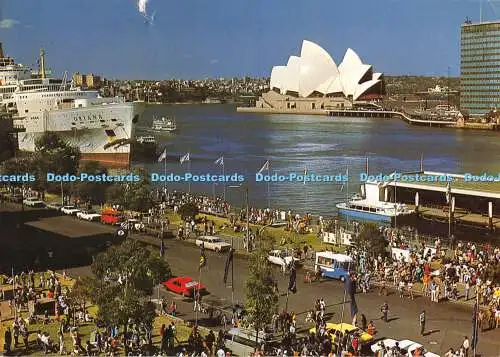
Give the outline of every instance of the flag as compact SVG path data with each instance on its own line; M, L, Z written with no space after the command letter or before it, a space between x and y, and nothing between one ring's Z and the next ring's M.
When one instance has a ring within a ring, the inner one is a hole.
M180 159L180 163L182 164L187 161L190 161L190 154L188 151L188 153L181 157Z
M356 301L353 299L351 299L351 317L354 318L354 316L358 313L358 309Z
M344 184L342 184L340 189L341 193L344 189Z
M269 170L270 168L270 163L268 159L257 173L260 174L265 170Z
M203 243L200 248L200 252L199 267L200 271L206 264L206 257L204 245Z
M307 168L305 168L304 171L304 179L303 184L306 184Z
M448 181L446 191L446 201L448 205L450 203L451 191L450 183Z
M166 147L160 156L159 155L158 162L163 162L161 161L166 160L167 154L167 150Z
M226 260L223 280L224 284L226 284L230 265L233 259L234 250L232 247L229 252L229 254Z
M296 293L297 292L296 285L296 270L294 262L293 261L289 264L291 264L290 278L289 279L288 290L292 292L292 293Z
M163 257L165 248L164 244L164 240L162 238L160 248L160 257Z
M214 163L215 164L220 166L224 166L224 159L222 155L221 157L217 159Z
M478 328L477 324L478 310L477 303L475 303L473 307L473 312L472 321L473 327L472 325L472 330L471 347L474 349L477 344L478 336Z

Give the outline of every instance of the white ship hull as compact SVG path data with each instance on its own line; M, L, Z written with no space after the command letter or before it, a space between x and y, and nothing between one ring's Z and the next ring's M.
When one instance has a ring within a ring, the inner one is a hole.
M134 129L140 115L144 109L142 103L128 103L118 103L98 105L71 109L59 109L29 114L23 118L16 119L14 124L23 126L27 131L19 133L18 139L19 149L27 151L35 151L35 141L46 132L54 132L64 139L67 143L78 148L82 154L81 161L97 161L107 166L118 167L128 167L130 159L130 140L134 138Z

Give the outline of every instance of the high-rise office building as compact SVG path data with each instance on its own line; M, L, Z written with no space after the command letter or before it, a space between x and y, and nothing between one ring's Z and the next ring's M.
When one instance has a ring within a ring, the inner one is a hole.
M474 24L467 20L461 27L461 81L460 104L462 110L466 110L472 115L479 115L484 114L496 108L500 109L500 22L486 22Z

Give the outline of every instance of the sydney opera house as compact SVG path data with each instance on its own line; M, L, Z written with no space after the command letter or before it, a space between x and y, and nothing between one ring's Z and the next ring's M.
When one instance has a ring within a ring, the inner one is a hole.
M320 46L310 41L303 40L300 56L290 56L286 66L276 66L272 68L270 83L270 91L262 95L256 103L257 108L288 111L311 111L325 109L350 108L356 103L381 99L384 92L383 74L374 72L371 65L363 63L357 54L350 47L346 52L342 61L338 66L329 54Z

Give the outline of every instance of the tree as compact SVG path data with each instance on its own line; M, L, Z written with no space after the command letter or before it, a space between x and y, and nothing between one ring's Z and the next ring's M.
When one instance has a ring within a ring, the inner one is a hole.
M106 198L106 189L111 186L111 183L105 182L80 181L75 184L75 193L84 201L88 202L103 203ZM83 164L79 171L81 173L86 173L90 175L94 175L107 174L107 170L102 167L99 163L94 161L90 161Z
M45 132L43 135L35 140L35 152L31 157L34 170L36 170L38 179L35 184L35 189L42 191L46 191L59 192L60 188L60 184L56 183L47 182L47 173L64 174L76 174L78 169L81 154L79 148L71 146L55 133L49 132Z
M272 273L272 268L268 260L268 256L271 246L270 240L263 237L258 247L250 256L249 273L246 283L246 297L245 308L247 312L248 321L254 328L256 332L256 347L259 333L266 325L270 323L273 315L277 309L279 296L276 288L275 290L276 282Z
M146 212L154 205L150 183L144 170L136 169L132 173L142 178L139 182L129 182L125 184L116 184L111 186L106 190L105 195L108 202L121 205L126 209L139 212Z
M151 328L155 314L154 307L150 300L154 285L166 280L171 277L171 271L167 262L151 251L145 248L139 243L135 241L127 241L118 246L113 246L96 257L91 267L95 277L89 284L91 293L91 300L98 308L97 318L108 326L116 325L123 326L126 333L128 322L131 318L135 323Z
M71 289L68 295L69 305L73 308L79 307L85 310L85 306L87 301L93 301L93 292L95 288L96 280L90 277L85 277L81 278L79 277Z
M0 130L0 162L1 162L10 158L14 156L15 152L16 144L14 136L7 132L1 132Z
M355 236L354 241L355 245L360 248L365 250L371 255L375 257L379 255L385 256L387 252L387 243L385 239L376 224L372 223L364 223L362 226L359 234Z
M193 203L187 203L182 205L179 209L178 213L180 214L182 220L185 220L196 217L199 211L197 206Z

